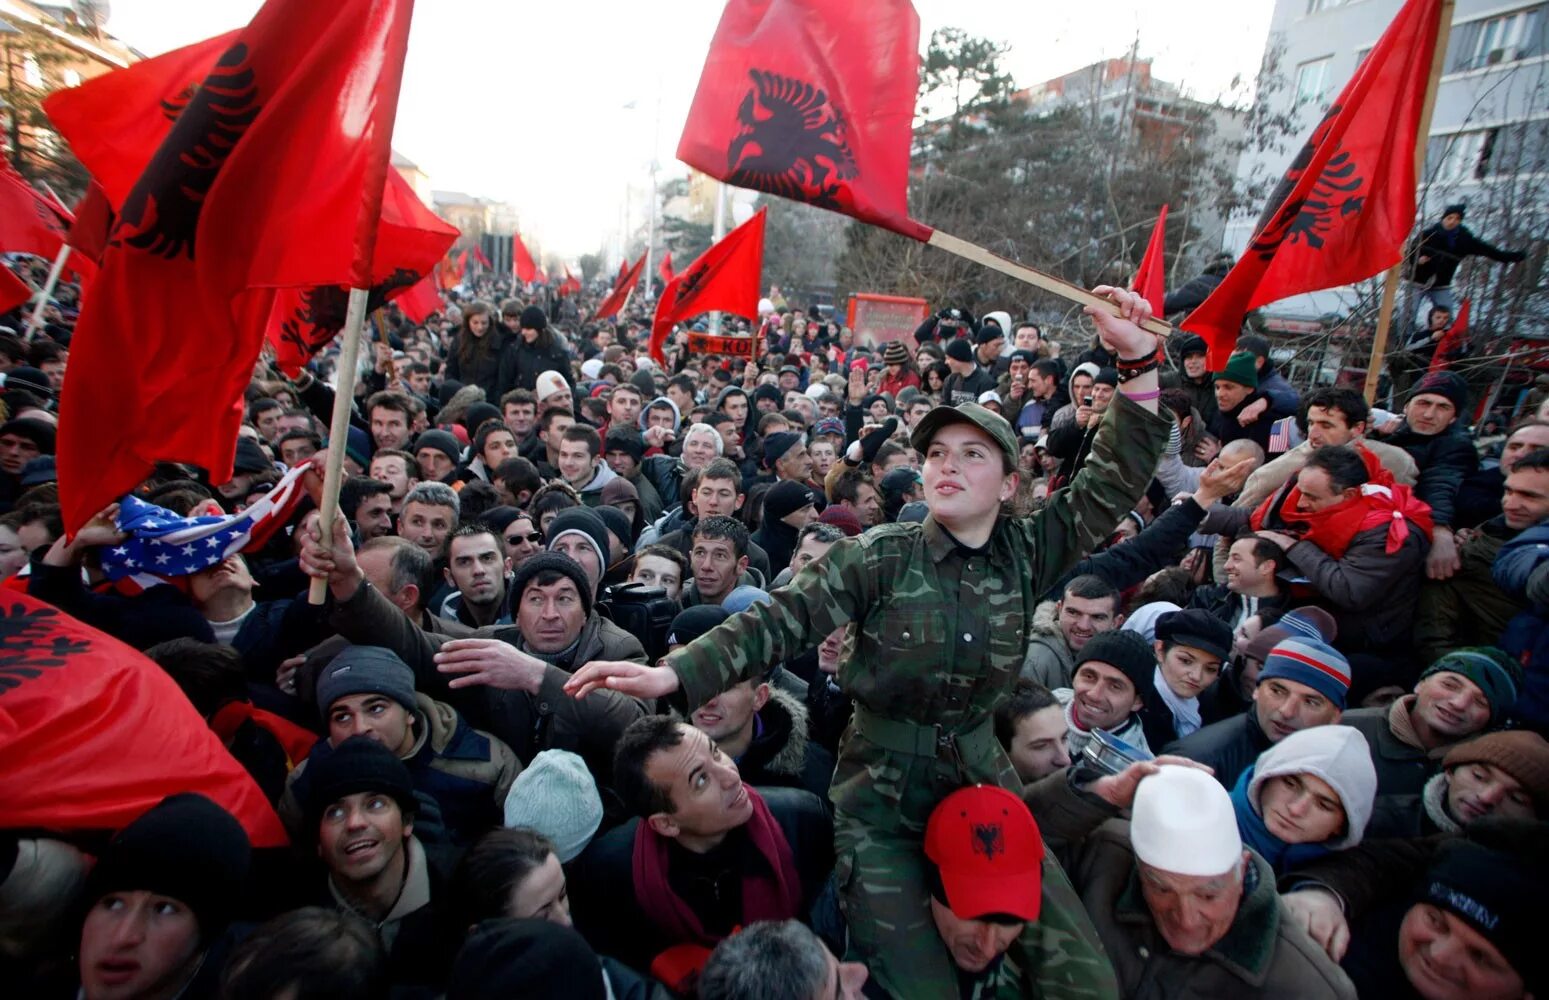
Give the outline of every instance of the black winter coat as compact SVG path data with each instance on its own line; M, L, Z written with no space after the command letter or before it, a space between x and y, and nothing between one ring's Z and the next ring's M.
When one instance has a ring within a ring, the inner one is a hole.
M445 377L466 385L475 385L485 390L486 401L497 405L500 396L514 386L503 382L503 372L513 369L518 337L497 326L485 335L494 339L487 351L476 355L466 368L460 360L460 342L451 346L445 369ZM568 377L568 368L562 372Z
M570 355L556 340L547 348L540 347L538 342L529 343L518 334L515 338L514 350L502 353L498 378L502 393L518 387L535 391L538 376L548 370L557 371L570 385L574 383ZM498 395L488 400L498 406Z
M1431 287L1451 286L1456 271L1463 259L1469 256L1484 256L1496 261L1509 264L1522 261L1526 255L1522 252L1503 250L1475 236L1466 226L1460 225L1449 233L1438 222L1423 231L1411 258L1414 262L1410 277L1414 282ZM1422 264L1420 257L1430 258Z
M1455 521L1458 494L1465 480L1474 474L1478 467L1478 454L1465 428L1458 422L1440 434L1423 435L1411 429L1405 420L1396 431L1381 440L1404 450L1414 459L1419 469L1419 477L1414 489L1415 495L1432 507L1434 524L1439 527L1452 527Z
M1274 744L1259 725L1255 711L1249 710L1234 717L1208 725L1183 738L1166 745L1160 752L1181 756L1213 768L1213 776L1229 790L1233 788L1241 774L1255 763L1258 756Z

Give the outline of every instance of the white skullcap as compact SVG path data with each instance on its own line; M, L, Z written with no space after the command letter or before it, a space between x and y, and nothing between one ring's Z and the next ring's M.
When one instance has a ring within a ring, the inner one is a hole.
M1204 770L1176 765L1162 765L1157 773L1142 779L1134 796L1130 834L1134 853L1139 860L1160 871L1187 876L1218 876L1230 872L1241 863L1243 850L1234 810L1227 790Z
M580 369L582 376L588 379L597 379L603 366L603 361L599 358L591 358L582 363Z

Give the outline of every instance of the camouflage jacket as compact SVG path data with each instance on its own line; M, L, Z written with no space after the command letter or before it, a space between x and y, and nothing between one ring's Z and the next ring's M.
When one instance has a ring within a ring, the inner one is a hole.
M1169 422L1120 395L1103 419L1086 464L1071 486L1058 492L1044 510L1028 519L1001 518L984 550L969 552L929 517L922 525L889 524L840 542L773 595L773 601L737 615L664 660L677 672L688 706L695 706L747 677L759 666L801 655L841 625L856 622L855 653L843 664L837 681L849 696L877 716L963 735L982 726L1015 684L1026 653L1031 623L1039 597L1080 558L1105 539L1146 490L1168 435ZM838 809L871 824L922 832L931 807L953 786L973 782L994 783L1020 793L1021 785L994 739L973 742L984 749L952 760L955 782L944 788L936 759L884 750L852 731L846 736L830 796Z

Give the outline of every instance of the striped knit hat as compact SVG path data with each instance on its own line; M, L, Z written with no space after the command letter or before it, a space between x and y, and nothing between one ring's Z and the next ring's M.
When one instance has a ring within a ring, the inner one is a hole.
M1351 679L1351 668L1346 658L1331 646L1319 641L1298 636L1287 638L1275 645L1266 658L1259 676L1260 683L1271 677L1279 677L1311 687L1328 698L1343 711Z

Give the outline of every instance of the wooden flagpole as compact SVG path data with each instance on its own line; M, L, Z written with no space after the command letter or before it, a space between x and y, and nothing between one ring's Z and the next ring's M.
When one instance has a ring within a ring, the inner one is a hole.
M1119 309L1114 303L1099 297L1072 283L1013 261L969 242L934 229L927 244L1025 282L1052 294L1081 305L1103 310L1115 316L1119 315ZM1171 326L1160 318L1153 318L1142 324L1143 328L1159 336L1167 336L1171 331Z
M1423 176L1429 131L1440 79L1443 72L1456 0L1442 0L1435 46L1415 141L1415 177L1418 184ZM1399 284L1408 254L1385 273L1379 316L1364 386L1364 395L1369 405L1374 401L1383 361L1386 353Z
M52 264L50 272L44 285L38 295L24 332L24 340L31 341L40 326L43 312L57 285L72 249L69 243L62 243Z
M369 289L352 288L350 292L336 379L334 407L332 411L319 526L325 545L331 544L333 524L336 517L357 374L359 351L369 294ZM327 580L315 578L310 581L308 603L319 606L325 603L327 592Z

